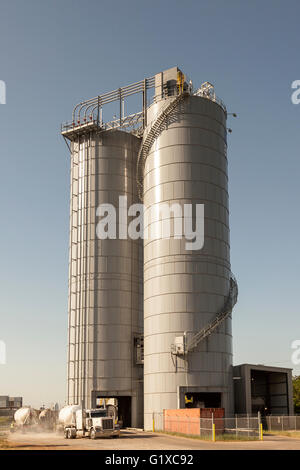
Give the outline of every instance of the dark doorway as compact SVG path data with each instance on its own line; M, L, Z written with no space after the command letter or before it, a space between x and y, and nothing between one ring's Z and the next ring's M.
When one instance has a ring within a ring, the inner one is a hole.
M221 393L213 393L205 392L199 393L187 392L185 395L185 407L188 408L220 408L221 406Z
M273 414L274 415L288 415L289 412L287 373L283 373L266 371L251 369L251 397L252 413L256 415L259 411L262 416Z
M123 427L131 427L131 397L129 396L119 396L118 398L117 396L118 402L118 413L119 421L123 421Z

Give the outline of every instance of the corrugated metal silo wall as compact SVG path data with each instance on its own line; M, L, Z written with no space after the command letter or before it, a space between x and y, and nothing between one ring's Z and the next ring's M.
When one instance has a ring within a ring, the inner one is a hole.
M188 96L180 106L179 112L169 120L168 125L155 140L146 159L144 174L144 203L147 211L160 202L205 204L205 244L201 251L186 251L185 246L186 240L162 239L144 241L144 345L145 349L144 378L144 429L151 429L153 413L160 413L165 409L173 409L182 406L182 393L180 399L180 390L192 390L202 392L222 392L222 402L227 414L233 413L232 378L232 345L231 318L227 319L210 337L199 344L196 350L188 355L188 361L177 357L177 367L170 348L176 337L186 332L190 336L209 324L222 309L229 291L230 271L228 189L226 146L226 116L221 106L211 100L195 96ZM148 108L148 123L153 122L165 103L164 99Z
M119 131L110 131L99 134L94 132L87 135L82 135L71 144L71 208L69 290L69 341L68 374L68 404L81 403L82 399L86 407L92 406L91 393L96 392L105 396L132 396L132 424L142 426L143 415L142 365L135 365L133 342L135 334L143 332L142 279L142 240L118 239L118 230L116 239L99 240L96 236L96 225L99 219L96 215L96 208L101 204L112 203L117 210L119 206L119 196L126 195L128 199L128 205L137 202L137 195L135 175L136 161L140 140L131 134Z

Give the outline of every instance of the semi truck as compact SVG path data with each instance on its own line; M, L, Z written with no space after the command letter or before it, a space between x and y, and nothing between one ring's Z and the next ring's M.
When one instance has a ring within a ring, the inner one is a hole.
M120 437L120 427L113 416L109 416L107 408L85 409L78 405L65 406L60 412L59 419L60 424L63 425L64 435L66 439L73 439L77 437L87 437L94 439L101 437Z

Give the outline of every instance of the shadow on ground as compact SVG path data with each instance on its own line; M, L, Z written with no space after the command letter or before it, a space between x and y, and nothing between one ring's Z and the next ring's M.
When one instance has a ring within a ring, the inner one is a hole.
M135 433L125 431L121 431L120 439L124 439L122 438L129 439L138 439L151 438L155 437L154 435L150 435L145 433L146 434L133 434Z

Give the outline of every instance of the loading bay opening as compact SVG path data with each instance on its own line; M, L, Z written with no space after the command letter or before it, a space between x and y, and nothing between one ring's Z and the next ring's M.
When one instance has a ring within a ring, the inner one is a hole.
M185 408L220 408L221 406L221 393L199 392L189 392L185 394Z
M131 396L122 396L111 394L108 395L100 392L101 393L92 394L92 408L103 407L103 400L109 400L108 404L112 400L116 401L115 406L117 406L118 420L122 423L122 427L131 427L132 424L131 419L131 413L132 403Z

